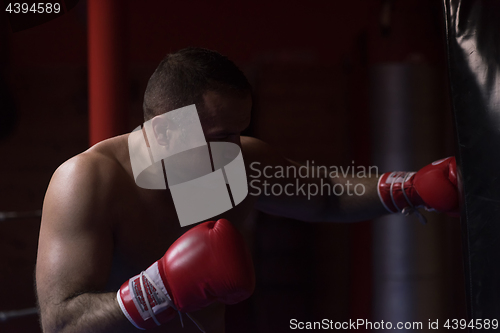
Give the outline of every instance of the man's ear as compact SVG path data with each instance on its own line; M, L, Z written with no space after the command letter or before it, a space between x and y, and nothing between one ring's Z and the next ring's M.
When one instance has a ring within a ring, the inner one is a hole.
M152 119L152 126L155 138L157 142L160 146L167 146L168 144L168 139L167 132L168 126L167 122L165 118L160 116L157 116Z

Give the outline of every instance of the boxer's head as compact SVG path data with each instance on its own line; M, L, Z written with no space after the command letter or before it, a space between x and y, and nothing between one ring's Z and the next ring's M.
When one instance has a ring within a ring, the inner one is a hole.
M252 101L251 96L251 88L246 78L236 65L226 57L214 51L198 48L188 48L168 55L164 58L149 80L145 94L143 107L145 121L168 112L195 103L198 110L199 116L207 141L239 141L239 133L249 124Z

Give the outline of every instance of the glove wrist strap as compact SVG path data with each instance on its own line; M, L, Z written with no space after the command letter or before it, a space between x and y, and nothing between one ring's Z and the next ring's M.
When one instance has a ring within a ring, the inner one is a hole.
M123 313L134 326L140 329L146 329L158 326L174 317L176 312L176 309L164 285L158 270L158 261L149 267L149 268L125 282L117 293L117 300Z
M389 173L385 173L379 178L378 187L378 194L382 204L391 213L395 213L402 212L407 207L415 208L414 207L406 192L412 187L410 179L416 173L412 172L404 172L397 171Z
M422 223L426 223L425 217L417 210L421 205L417 204L422 200L418 200L418 195L413 187L413 177L416 172L404 172L397 171L389 173L384 173L379 179L377 188L379 197L382 203L389 213L401 213L407 216L413 214L417 216Z

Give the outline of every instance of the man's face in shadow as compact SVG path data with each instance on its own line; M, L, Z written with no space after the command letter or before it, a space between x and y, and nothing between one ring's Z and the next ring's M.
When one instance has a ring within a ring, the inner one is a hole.
M237 96L210 91L206 91L203 95L203 104L197 106L198 114L205 137L207 142L214 141L223 141L235 143L239 145L239 138L240 134L249 124L252 105L252 101L250 93L244 96ZM170 122L168 118L160 116L153 117L152 124L157 142L162 146L168 147L171 149L189 139L186 130L175 123L175 119Z
M182 147L191 146L193 136L187 128L185 119L180 119L183 114L176 115L169 112L163 115L157 116L152 119L152 126L157 143L164 149L173 152L184 151L172 157L165 160L169 184L186 181L211 172L210 156L206 146L186 151ZM203 104L197 106L198 115L206 142L230 142L240 146L240 133L249 125L252 102L250 93L244 96L237 96L210 91L203 94ZM169 117L164 116L170 113Z
M249 93L244 96L237 96L210 91L203 95L204 104L199 106L199 112L201 124L207 141L220 141L231 142L240 145L240 134L245 128L249 126L250 122L252 103L251 94Z

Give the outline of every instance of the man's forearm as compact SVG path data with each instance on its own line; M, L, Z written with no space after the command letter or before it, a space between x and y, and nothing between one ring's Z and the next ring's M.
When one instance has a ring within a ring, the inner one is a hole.
M415 213L421 217L421 222L426 220L417 212L419 208L446 213L456 217L459 213L459 201L456 162L453 156L433 162L416 172L399 171L384 173L380 177L357 178L336 178L330 180L342 188L347 189L352 188L350 192L346 191L337 198L332 197L326 213L329 220L352 221L370 219L389 213L399 213L410 214Z
M289 179L269 186L261 191L256 208L268 213L311 222L353 222L376 218L388 213L382 204L377 193L377 187L378 177L355 178L341 177L330 178L325 175L318 177ZM271 195L275 185L282 195Z
M388 213L381 202L377 192L378 177L364 178L352 178L347 177L331 179L332 187L336 187L342 189L342 193L333 191L329 197L325 198L328 202L324 212L325 221L346 222L351 222L367 220L379 217Z
M44 333L60 332L67 333L94 332L98 333L113 332L136 332L138 331L127 319L122 312L116 300L116 293L85 293L64 301L58 304L53 304L49 306L45 306L41 305L42 313L42 327Z

